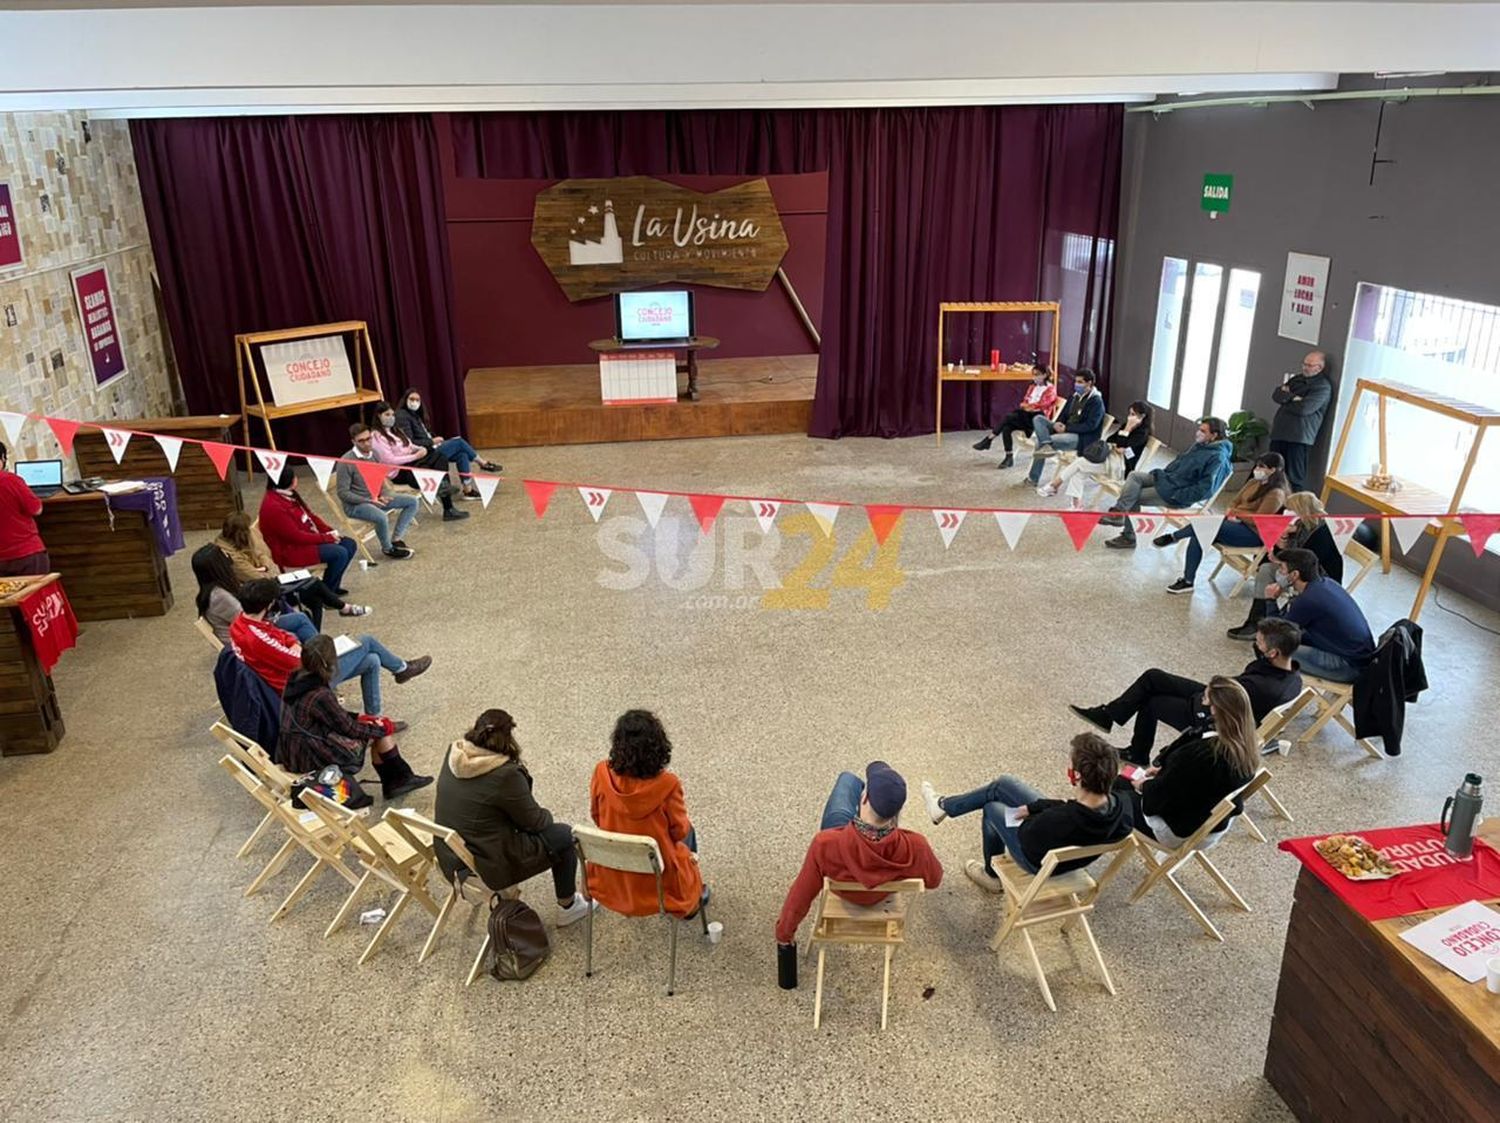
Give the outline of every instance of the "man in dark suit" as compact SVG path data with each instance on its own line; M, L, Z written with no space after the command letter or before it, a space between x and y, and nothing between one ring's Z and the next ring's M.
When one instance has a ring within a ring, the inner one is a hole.
M1307 490L1309 456L1332 398L1332 385L1326 373L1327 357L1322 350L1313 350L1303 358L1300 374L1292 375L1272 392L1272 398L1278 405L1270 430L1270 450L1283 456L1286 474L1294 491Z

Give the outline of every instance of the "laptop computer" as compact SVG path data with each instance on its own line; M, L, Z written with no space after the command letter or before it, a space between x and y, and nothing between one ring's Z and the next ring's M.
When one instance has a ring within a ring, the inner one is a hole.
M63 463L61 459L51 459L34 461L20 461L15 464L15 472L31 489L38 498L46 498L63 489Z

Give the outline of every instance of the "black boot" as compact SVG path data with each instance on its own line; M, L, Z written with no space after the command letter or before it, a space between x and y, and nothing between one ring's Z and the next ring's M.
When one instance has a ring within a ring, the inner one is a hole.
M381 759L374 762L375 769L381 780L383 798L388 802L400 796L433 783L433 777L417 775L400 755L399 750L393 749Z
M987 451L991 446L993 439L993 434L987 434L974 444L973 448L978 451Z
M1008 451L1005 456L998 466L999 469L1007 469L1014 466L1014 456Z
M1227 630L1228 637L1233 639L1250 641L1254 639L1259 622L1267 616L1269 600L1260 598L1252 600L1247 620L1241 626Z

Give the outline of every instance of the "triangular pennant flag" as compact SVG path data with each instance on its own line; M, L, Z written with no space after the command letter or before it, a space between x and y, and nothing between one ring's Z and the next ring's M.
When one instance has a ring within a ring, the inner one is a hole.
M636 494L649 525L654 529L657 525L665 504L669 497L667 493L640 491Z
M1466 513L1458 516L1467 534L1476 557L1481 557L1490 536L1500 530L1500 515L1490 514Z
M500 476L476 473L472 477L473 482L480 495L482 507L487 508L500 482Z
M426 503L430 506L437 501L439 489L447 473L434 469L413 468L411 470L419 485L420 494Z
M1142 537L1154 537L1159 529L1165 525L1165 516L1155 512L1132 512L1126 514L1136 535Z
M72 456L74 438L79 427L80 423L75 421L46 417L46 421L60 445L65 456Z
M709 533L726 500L725 495L691 494L688 498L693 511L699 522L701 531L705 533Z
M826 537L832 534L834 524L842 505L834 504L805 502L805 507L819 525Z
M129 443L132 434L128 431L110 428L101 427L101 431L105 437L108 447L115 460L116 464L120 464L125 450Z
M171 472L175 473L183 441L182 438L155 433L154 437L167 461Z
M1254 525L1261 538L1263 544L1268 552L1274 549L1288 527L1296 518L1296 514L1258 514L1253 516Z
M943 509L934 509L932 513L944 545L945 549L949 548L953 539L961 526L967 514L967 510Z
M1077 551L1081 551L1101 518L1103 512L1095 511L1064 511L1059 515Z
M274 481L279 479L286 465L286 454L276 451L257 448L253 450L268 479Z
M314 474L320 490L327 490L329 480L334 469L336 461L331 458L311 456L305 456L306 461Z
M1207 552L1218 533L1226 517L1222 514L1206 513L1197 515L1188 516L1188 521L1201 548Z
M1014 550L1019 542L1021 535L1031 516L1029 512L1009 511L998 511L993 513L1009 549Z
M354 464L372 497L378 500L388 476L390 470L387 465L377 460L354 459Z
M1326 519L1336 550L1341 553L1364 520L1361 516L1334 516Z
M891 531L903 515L905 508L899 505L877 504L865 504L865 509L877 544L883 545Z
M21 431L28 418L26 414L6 411L0 411L0 422L3 422L8 445L13 451L18 444Z
M1389 518L1389 523L1404 553L1410 553L1417 541L1421 538L1429 523L1429 518L1425 516Z
M578 491L593 520L597 523L608 500L612 494L612 489L592 487L580 485Z
M556 483L532 480L523 480L523 487L531 501L535 514L538 519L543 517L548 507L551 497L557 486Z
M774 523L781 505L779 501L761 499L751 500L751 506L756 518L763 533L768 533Z
M221 480L225 478L226 471L236 451L235 446L213 441L202 441L201 446L215 466Z

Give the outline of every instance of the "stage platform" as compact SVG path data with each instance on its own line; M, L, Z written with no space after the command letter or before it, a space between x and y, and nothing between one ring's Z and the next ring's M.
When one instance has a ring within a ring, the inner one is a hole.
M605 406L601 403L598 365L488 368L472 368L465 377L470 441L479 448L495 448L727 436L805 433L809 427L818 359L815 354L780 357L702 360L699 364L699 400L669 404ZM685 388L685 376L679 376L679 385Z

